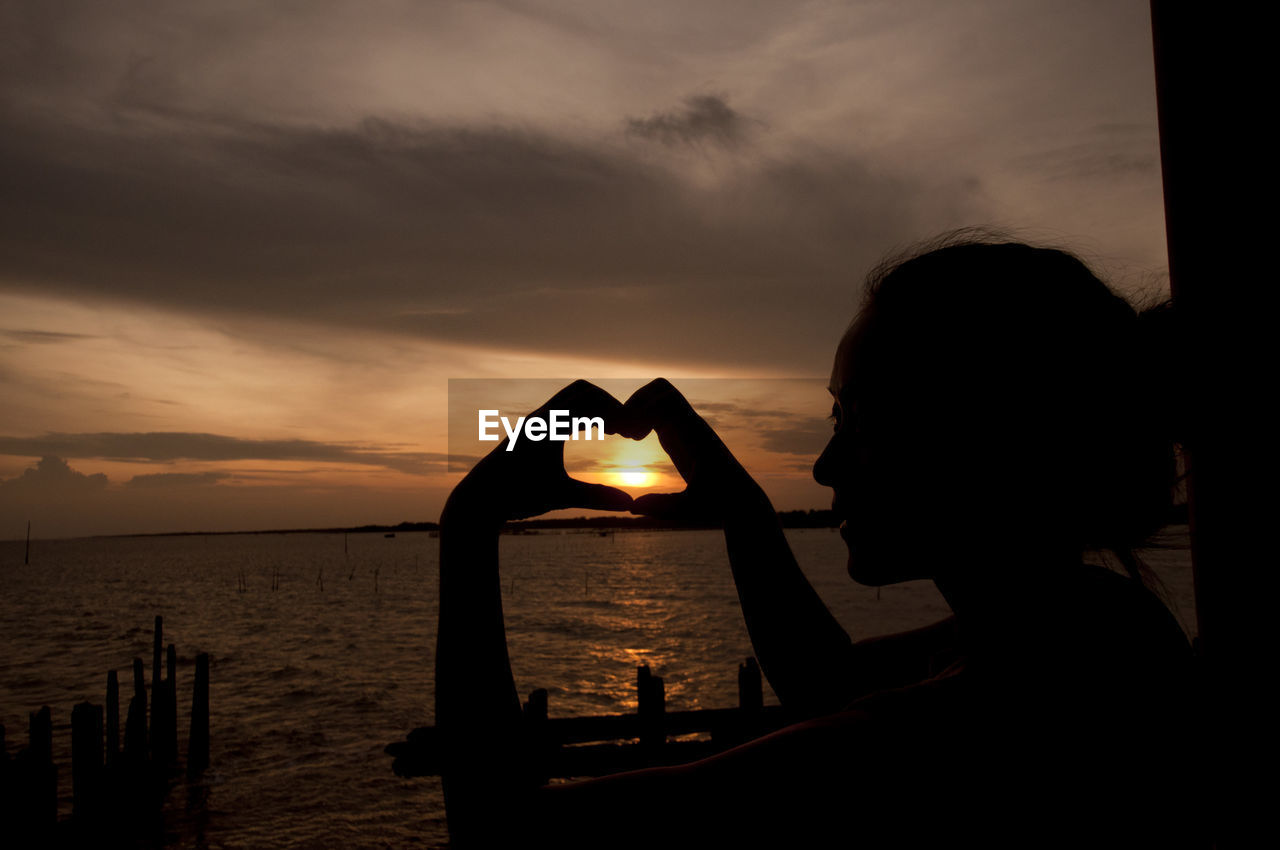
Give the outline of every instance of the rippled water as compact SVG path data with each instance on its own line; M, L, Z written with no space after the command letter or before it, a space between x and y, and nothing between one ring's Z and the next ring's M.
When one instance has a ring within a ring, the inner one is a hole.
M180 719L184 742L195 653L211 654L211 760L205 804L189 812L181 787L172 794L165 814L170 846L245 847L439 847L446 838L438 778L398 779L382 747L431 720L438 541L425 534L349 535L333 534L107 538L33 543L32 566L22 566L22 543L1 543L0 722L7 726L11 754L25 738L27 713L45 704L52 708L62 816L70 814L70 713L81 699L103 703L107 670L118 669L126 693L131 658L142 657L150 670L152 617L163 614L165 642L177 645ZM719 532L637 532L600 536L592 532L502 537L503 593L514 674L521 692L547 687L553 716L634 711L635 666L647 662L664 680L670 709L736 705L738 661L751 653ZM822 596L855 638L921 625L945 616L946 608L931 584L914 583L875 590L854 585L845 575L843 542L829 530L788 531L796 556ZM1167 538L1172 547L1147 553L1184 625L1192 621L1189 561L1182 528Z

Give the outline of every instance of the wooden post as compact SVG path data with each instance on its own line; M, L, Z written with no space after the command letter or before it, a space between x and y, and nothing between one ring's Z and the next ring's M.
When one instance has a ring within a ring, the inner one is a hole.
M29 715L29 737L28 748L31 770L26 791L31 795L29 815L34 826L41 829L54 827L57 819L57 792L56 769L52 762L52 734L51 709L44 705L40 710Z
M95 815L100 807L103 766L103 708L85 701L75 706L72 712L72 756L73 812L77 818L86 818Z
M1262 317L1252 307L1269 287L1270 247L1266 221L1247 214L1248 200L1267 194L1256 178L1266 170L1250 142L1265 139L1271 76L1252 64L1262 57L1253 46L1271 40L1256 15L1172 0L1151 0L1151 13L1170 284L1180 339L1173 353L1181 356L1177 403L1186 462L1190 535L1199 648L1203 663L1204 751L1213 754L1199 779L1214 817L1211 838L1218 847L1265 845L1276 826L1258 815L1270 802L1253 780L1256 742L1267 738L1273 722L1263 671L1275 641L1263 578L1269 571L1258 552L1266 550L1270 499L1257 497L1257 482L1270 480L1265 406L1272 346Z
M755 657L748 657L739 667L738 675L739 707L744 714L757 715L762 711L763 705L762 680L761 672Z
M525 731L526 756L537 783L546 784L549 780L549 740L547 732L548 711L548 693L546 689L539 688L530 692L528 699L525 703L523 712Z
M187 771L189 776L196 776L209 765L209 657L207 653L197 655L191 714L191 724L188 749Z
M139 658L133 658L134 694L130 701L126 720L124 752L128 761L133 764L140 764L146 761L147 750L146 696L143 661Z
M30 543L31 520L28 521L26 536L26 543L24 555L24 566L29 565Z
M641 721L641 743L644 747L657 749L665 742L664 722L665 706L665 689L662 677L652 676L648 665L640 665L637 671L638 714Z
M119 692L117 670L111 670L108 674L106 702L105 737L106 752L105 759L107 766L114 765L119 755Z

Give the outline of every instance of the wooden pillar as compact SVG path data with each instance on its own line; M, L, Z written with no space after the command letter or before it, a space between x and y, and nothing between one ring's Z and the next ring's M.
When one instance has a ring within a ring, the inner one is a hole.
M103 708L86 701L76 705L72 712L72 760L73 810L76 817L85 818L95 816L100 809L103 769Z
M738 675L739 707L744 714L757 715L763 710L763 689L761 672L755 657L748 657L739 667Z
M1272 700L1261 690L1274 639L1266 593L1267 560L1270 499L1258 495L1257 483L1271 480L1270 438L1264 433L1272 346L1267 313L1256 309L1270 285L1271 252L1266 213L1247 212L1260 197L1265 207L1267 164L1259 157L1269 137L1270 74L1261 70L1267 54L1255 51L1271 38L1254 9L1153 0L1151 10L1169 269L1183 365L1178 384L1178 408L1185 418L1179 438L1186 452L1190 527L1200 654L1205 665L1203 733L1210 758L1199 783L1218 808L1212 839L1221 847L1262 845L1277 828L1259 815L1270 807L1247 759L1270 733ZM1254 832L1249 824L1266 824Z
M525 756L536 783L545 784L549 781L549 773L551 753L547 730L547 723L549 715L548 692L542 687L530 692L528 699L524 704L523 713L525 740Z
M52 828L57 822L57 786L56 769L52 761L52 732L51 709L44 705L40 710L29 715L28 763L29 772L26 778L27 787L23 791L28 800L28 816L33 827L42 830Z
M640 665L637 671L638 714L641 722L641 745L653 749L660 748L665 741L665 691L663 679L652 675L648 665Z
M106 701L105 734L105 760L107 765L114 765L119 755L119 691L117 671L112 669L108 674Z

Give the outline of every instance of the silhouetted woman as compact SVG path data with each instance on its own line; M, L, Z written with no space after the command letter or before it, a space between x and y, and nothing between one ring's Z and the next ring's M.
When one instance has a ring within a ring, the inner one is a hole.
M1189 645L1174 618L1144 584L1134 550L1166 522L1175 474L1172 444L1149 385L1162 364L1149 356L1147 323L1070 254L1018 244L962 243L935 249L873 273L864 305L838 345L831 375L833 437L813 467L817 481L832 488L853 579L870 586L921 578L933 579L954 612L946 621L912 632L853 642L825 607L796 564L766 495L673 386L659 378L622 403L585 381L570 385L544 406L604 417L609 431L638 439L654 430L688 487L682 493L631 497L613 488L574 481L563 471L561 443L521 441L513 453L497 447L453 490L442 516L436 723L454 745L444 782L454 840L523 840L539 834L562 846L674 845L734 842L751 846L900 846L975 841L987 846L1198 846L1198 818L1187 790L1194 766L1187 738ZM730 563L756 656L784 708L800 722L702 762L540 788L521 754L521 711L507 656L498 577L498 532L505 521L566 507L614 509L659 516L713 518L724 527ZM1130 575L1086 563L1086 553L1111 551Z

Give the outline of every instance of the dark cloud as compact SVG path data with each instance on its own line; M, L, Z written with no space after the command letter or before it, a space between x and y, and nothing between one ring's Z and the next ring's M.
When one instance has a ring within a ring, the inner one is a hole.
M1055 145L1034 154L1018 157L1018 162L1043 174L1048 180L1067 181L1098 179L1104 180L1156 174L1159 170L1158 137L1155 126L1143 124L1106 123L1097 125L1084 133L1085 140L1069 144Z
M343 463L382 467L412 474L426 474L445 470L448 455L439 453L394 451L383 447L334 444L303 440L250 440L212 434L171 432L146 433L89 433L75 434L53 433L38 437L0 437L0 454L15 456L59 455L64 457L101 459L140 462L274 460Z
M208 486L216 484L231 477L230 473L211 471L192 473L160 473L136 475L125 483L125 487L136 487L149 488L179 486L183 487L194 486Z
M769 452L798 455L809 459L808 464L822 452L831 436L831 426L819 416L781 409L772 409L760 405L738 401L718 402L702 402L694 400L692 404L715 428L726 430L730 428L749 431L757 436L759 446ZM817 392L821 381L812 382Z
M72 469L66 460L60 457L49 455L41 458L35 467L26 469L21 475L11 479L0 481L0 492L7 496L48 496L92 494L105 489L108 483L107 475L101 473L86 475Z
M963 220L973 189L899 177L847 155L816 149L762 156L724 171L713 185L694 185L680 169L619 144L568 140L535 131L501 126L465 127L371 119L349 127L275 125L207 114L117 108L110 120L85 125L39 113L0 112L0 286L13 290L135 302L198 314L355 326L444 341L620 359L805 365L833 346L849 316L832 314L832 305L854 306L860 276L885 249ZM720 119L723 133L741 119Z
M92 338L89 334L67 333L28 329L0 329L0 338L8 339L27 344L49 344L73 341Z
M831 438L831 427L825 423L802 420L795 423L792 427L784 429L761 431L761 446L770 452L799 455L810 459L809 464L821 453Z
M668 146L695 146L707 143L727 148L734 148L744 143L750 134L761 122L745 117L730 107L723 96L706 94L687 98L682 109L657 113L647 118L628 118L625 129L629 135L658 142Z

